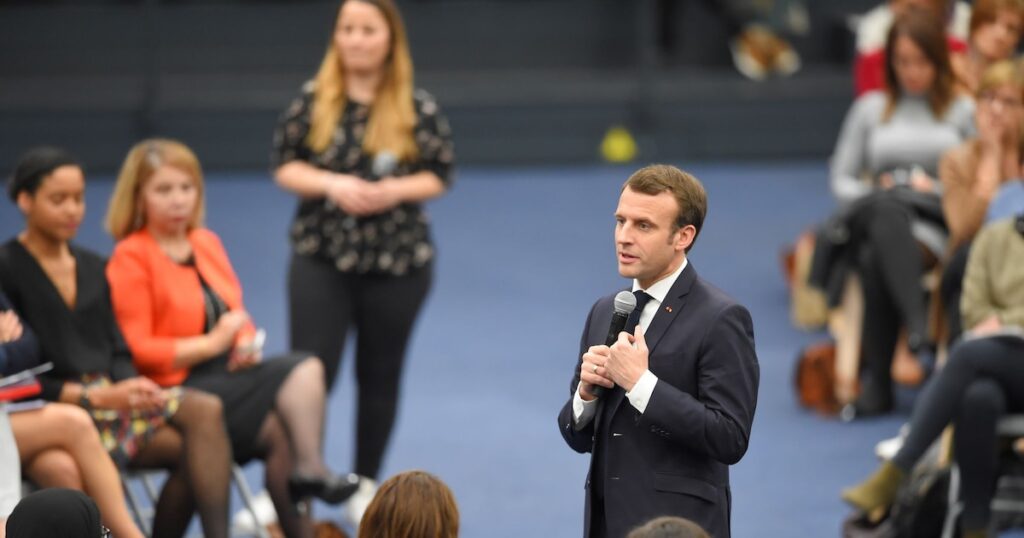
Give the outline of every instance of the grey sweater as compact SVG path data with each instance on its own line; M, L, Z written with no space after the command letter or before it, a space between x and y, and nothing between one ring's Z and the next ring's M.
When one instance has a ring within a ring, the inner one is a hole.
M897 103L890 118L883 122L882 117L886 107L887 97L881 90L864 94L854 102L844 121L831 163L831 186L833 194L841 204L847 204L871 192L874 188L873 180L883 173L899 169L908 171L916 165L933 178L937 178L939 161L945 151L962 143L974 134L973 101L966 97L956 97L942 118L936 118L924 97L904 96Z

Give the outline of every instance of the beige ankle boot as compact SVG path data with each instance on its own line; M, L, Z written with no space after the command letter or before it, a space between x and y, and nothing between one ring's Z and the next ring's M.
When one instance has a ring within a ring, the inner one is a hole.
M867 479L858 485L843 490L842 499L856 508L866 512L871 512L877 509L891 505L895 498L898 489L906 477L906 473L901 469L890 462L886 462Z

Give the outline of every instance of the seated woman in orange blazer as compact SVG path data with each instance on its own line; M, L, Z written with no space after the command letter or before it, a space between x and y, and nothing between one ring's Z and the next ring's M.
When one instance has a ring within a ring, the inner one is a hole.
M198 160L190 149L177 141L154 139L137 144L128 154L120 172L105 222L117 243L107 268L115 314L140 373L165 386L185 385L218 395L223 401L226 422L236 461L244 462L256 456L266 462L266 484L287 536L312 536L312 527L307 514L300 513L295 503L311 495L331 503L341 503L357 489L358 479L355 475L340 477L332 474L323 461L321 447L325 394L324 369L318 357L295 352L263 362L254 327L244 309L240 284L217 235L202 227L204 208L202 172Z

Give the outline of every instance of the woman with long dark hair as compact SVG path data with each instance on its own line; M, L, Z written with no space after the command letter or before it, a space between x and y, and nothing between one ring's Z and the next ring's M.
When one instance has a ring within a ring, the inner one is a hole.
M288 279L292 348L312 351L324 361L329 386L335 383L346 338L353 328L357 338L355 368L358 385L358 409L355 470L364 477L359 493L349 502L349 518L357 522L372 496L395 419L403 362L414 323L430 288L434 249L422 203L443 194L450 182L454 156L448 123L432 96L414 88L412 63L402 20L392 0L344 0L339 10L332 39L317 75L285 112L275 132L273 166L277 184L300 197L291 228L292 255Z
M854 407L857 415L886 412L892 407L891 368L900 330L904 329L911 353L921 352L928 338L926 304L920 280L926 266L943 257L947 240L936 176L940 158L946 150L963 142L973 131L973 103L970 98L957 96L942 22L928 11L910 10L891 27L886 46L886 90L870 92L856 100L846 118L833 156L831 182L833 192L842 207L830 227L837 230L830 235L841 238L843 261L860 276L864 291L865 310L862 340L863 390Z

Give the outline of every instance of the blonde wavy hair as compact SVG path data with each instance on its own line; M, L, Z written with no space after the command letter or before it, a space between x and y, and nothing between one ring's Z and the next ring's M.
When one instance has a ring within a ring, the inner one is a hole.
M194 179L197 191L198 201L188 224L189 230L202 227L205 213L204 181L200 164L194 152L181 142L168 139L148 139L137 144L129 151L122 165L109 203L105 221L105 227L115 240L120 240L146 226L145 215L140 197L145 182L162 166L170 166L185 172Z
M340 20L341 8L348 2L359 1L376 7L383 15L388 25L390 36L390 50L383 69L384 75L371 108L367 127L362 146L365 152L374 155L387 150L403 161L413 160L418 157L418 149L413 134L416 118L413 102L413 66L406 33L400 13L392 0L344 0L339 8L335 28ZM306 141L309 147L318 153L324 151L330 144L347 101L344 68L332 38L314 80L314 95L311 112L311 125Z

